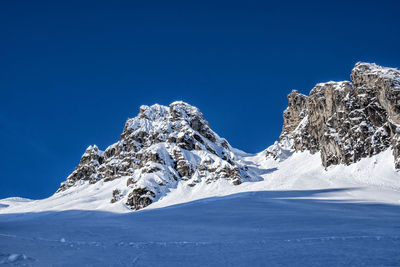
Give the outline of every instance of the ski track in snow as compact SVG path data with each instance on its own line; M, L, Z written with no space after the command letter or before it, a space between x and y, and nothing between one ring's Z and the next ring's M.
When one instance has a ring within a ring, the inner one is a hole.
M358 240L367 239L379 241L384 239L396 241L400 240L400 236L368 236L364 235L360 236L334 236L312 237L303 237L292 239L266 239L254 241L249 241L217 242L202 242L180 241L172 241L136 242L132 241L128 242L118 242L111 244L104 243L95 241L65 241L49 239L39 237L29 238L24 237L20 237L13 235L4 234L0 234L0 236L8 238L13 238L22 240L37 241L52 242L63 243L67 246L85 246L102 247L104 248L108 246L126 247L130 247L141 248L154 246L163 247L168 247L173 246L177 247L188 246L197 246L220 245L231 245L266 244L272 241L277 242L295 242L318 241L324 242L327 241L335 241Z

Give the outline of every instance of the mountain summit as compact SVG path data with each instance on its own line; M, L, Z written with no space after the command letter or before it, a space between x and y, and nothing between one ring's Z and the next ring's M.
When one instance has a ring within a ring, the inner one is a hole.
M378 154L392 146L396 169L400 169L400 70L382 67L374 64L358 62L351 72L351 82L347 81L339 82L330 82L317 84L311 91L308 97L294 90L288 95L289 105L283 114L284 120L283 129L280 138L281 142L289 140L296 151L303 151L307 150L313 153L320 152L323 166L342 164L348 165L358 161L363 158Z
M126 186L122 188L116 188L110 198L111 202L123 201L131 208L136 210L147 206L167 193L169 189L176 187L177 181L183 181L192 188L202 181L208 184L220 179L224 179L236 185L251 178L245 171L245 166L238 163L230 145L225 139L221 138L212 130L200 111L195 107L180 101L172 103L168 107L156 104L151 106L141 106L139 114L134 118L128 119L118 142L108 147L103 151L99 150L97 146L89 146L86 150L74 171L60 187L57 192L64 191L80 182L96 183L100 181L108 182L117 179L126 179Z

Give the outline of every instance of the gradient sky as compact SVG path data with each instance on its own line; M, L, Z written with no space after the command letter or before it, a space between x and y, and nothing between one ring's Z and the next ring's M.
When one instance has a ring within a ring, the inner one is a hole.
M358 61L375 62L384 66L400 67L400 1L320 1L64 1L29 1L3 0L0 4L0 186L0 198L15 196L38 198L50 196L73 170L88 144L96 144L102 149L117 141L127 118L136 116L140 105L157 103L167 105L174 100L183 100L200 108L213 129L236 147L249 152L258 152L272 144L279 136L282 124L282 112L287 106L287 95L293 88L307 94L316 83L332 80L348 80L353 65Z

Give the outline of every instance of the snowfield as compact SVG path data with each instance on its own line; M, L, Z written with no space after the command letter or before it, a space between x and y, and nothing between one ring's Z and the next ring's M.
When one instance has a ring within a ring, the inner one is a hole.
M0 264L7 266L400 266L400 174L395 171L391 149L348 166L338 165L323 169L319 154L280 152L279 147L271 147L281 153L277 161L266 155L266 151L253 155L235 150L236 154L252 175L259 177L259 181L242 183L236 186L225 180L220 180L210 184L201 183L192 188L181 182L161 199L140 211L133 212L121 202L110 204L110 191L127 181L123 178L107 182L99 182L93 185L81 184L42 200L11 198L0 200Z

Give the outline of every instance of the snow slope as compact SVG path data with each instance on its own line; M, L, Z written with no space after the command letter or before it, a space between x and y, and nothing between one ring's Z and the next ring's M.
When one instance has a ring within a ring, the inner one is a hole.
M324 189L326 190L263 191L240 193L228 196L210 198L168 207L121 214L97 211L60 211L18 214L0 214L0 262L7 266L397 266L400 262L400 231L398 224L400 217L400 209L399 205L363 203L317 199L340 193L351 192L351 189Z
M282 162L266 156L266 151L254 155L243 153L238 153L239 162L248 167L248 172L254 177L258 177L260 181L243 183L239 185L232 185L229 181L221 180L208 185L204 181L192 188L182 181L165 196L145 209L159 208L209 197L222 196L245 192L275 190L312 190L336 188L354 188L350 191L332 193L328 198L358 201L364 201L395 204L400 204L400 175L394 168L394 164L392 160L392 151L388 149L382 153L348 166L342 165L332 166L325 170L320 163L320 157L318 153L312 155L307 152L284 154ZM12 213L75 210L95 210L122 213L131 211L122 202L112 203L108 202L110 192L115 188L122 187L126 184L128 177L106 182L101 181L95 184L91 184L83 182L80 186L71 188L66 191L58 193L46 199L40 200L28 200L12 199L0 200L0 213Z
M122 179L92 185L86 184L65 191L43 200L32 200L11 198L0 201L0 264L7 266L344 266L400 266L400 229L398 225L400 218L400 176L395 170L390 149L384 152L349 166L338 165L329 167L326 171L320 164L320 154L298 153L275 147L255 155L234 150L241 163L248 166L248 172L259 177L260 181L243 183L235 186L225 179L211 184L202 183L192 188L183 182L158 201L140 211L132 211L121 204L116 205L104 200L109 189L126 182ZM269 154L272 150L281 156L274 158Z

